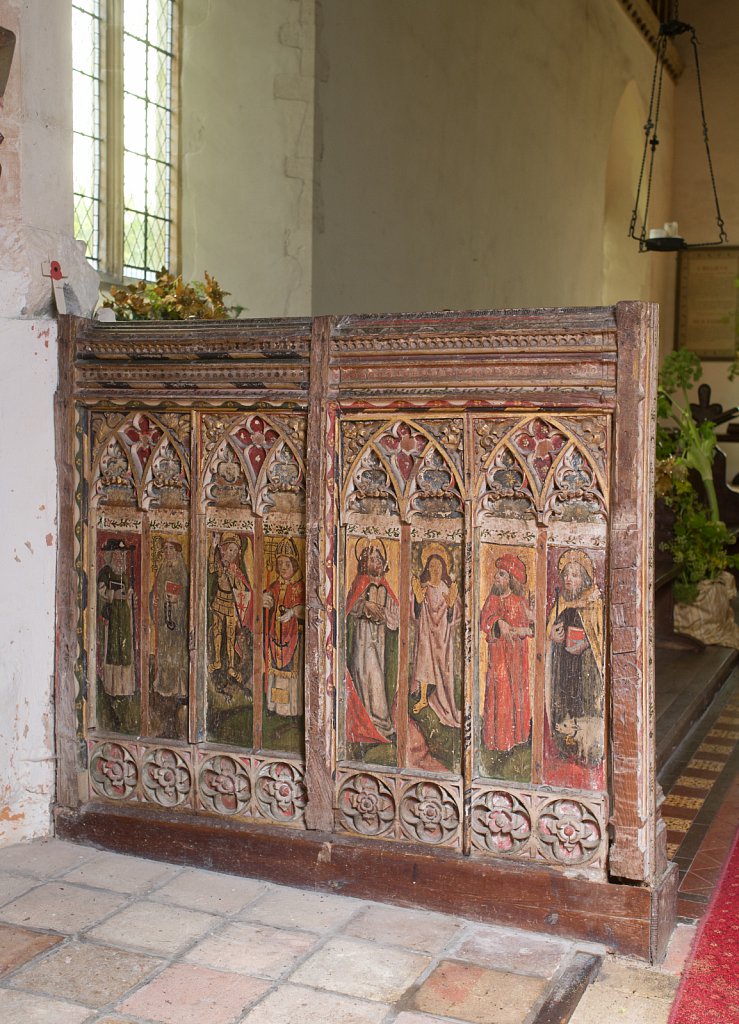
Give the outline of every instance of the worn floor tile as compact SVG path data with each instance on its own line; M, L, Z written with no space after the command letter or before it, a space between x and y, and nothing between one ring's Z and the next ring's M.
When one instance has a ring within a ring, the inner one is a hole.
M13 987L40 994L55 996L92 1007L101 1007L120 998L160 965L160 960L140 954L133 954L121 950L89 943L72 942L16 975L10 983Z
M185 958L188 962L223 970L262 976L276 979L312 948L319 941L318 936L309 933L285 930L244 922L233 922L217 933L206 938L189 952Z
M624 993L607 985L596 983L586 990L570 1020L570 1024L603 1024L609 1020L617 1024L667 1024L671 1006L672 999L652 999L638 993Z
M262 1001L243 1018L243 1024L314 1024L381 1024L391 1007L386 1004L361 1000L291 984L285 984Z
M347 922L364 904L360 901L345 897L284 887L274 887L260 897L240 915L241 919L258 921L276 927L298 928L318 932L328 930Z
M69 934L73 934L90 926L125 904L125 896L97 890L86 889L64 882L53 881L43 884L0 909L0 920L31 927L42 928Z
M88 937L97 941L137 949L156 954L170 956L221 923L218 917L178 907L172 907L143 900L129 906L90 932Z
M130 894L143 894L154 885L180 871L179 867L137 857L107 852L101 852L82 865L65 874L64 880L89 886Z
M442 1018L422 1013L411 1012L403 1011L394 1019L393 1024L448 1024L448 1018Z
M344 929L344 933L385 944L397 945L423 952L440 952L460 930L460 923L449 916L420 910L415 910L375 904L368 907L350 920Z
M471 925L458 946L454 948L453 956L458 959L503 971L549 978L556 972L564 955L571 947L571 943L564 941L490 925Z
M681 975L696 934L697 925L678 924L675 928L669 942L664 961L659 965L661 970L669 974Z
M233 973L220 972L197 966L177 964L168 968L147 985L140 989L117 1008L123 1014L127 1013L165 1024L227 1024L238 1018L240 1013L263 994L269 986L270 982Z
M291 981L358 997L390 1003L394 1003L430 964L429 958L394 948L387 947L357 939L341 936L328 941L324 947L302 964L291 976Z
M594 985L606 986L627 994L635 993L648 998L672 998L678 986L679 978L633 961L612 957L604 960Z
M16 898L38 884L38 880L34 878L0 870L0 905L5 904Z
M5 1024L80 1024L91 1019L92 1014L90 1008L60 1001L29 993L0 989L0 1020Z
M13 971L64 940L60 937L46 934L10 925L0 925L0 977Z
M22 843L0 848L0 869L30 875L41 878L48 878L69 870L91 858L96 853L93 849L64 842L59 840L50 839L26 843Z
M494 970L475 965L443 961L429 976L413 997L415 1009L439 1016L452 1016L473 1024L521 1024L532 1006L547 985L543 979Z
M156 890L151 896L153 900L186 906L191 909L217 914L230 914L238 912L258 896L266 891L267 883L252 879L200 870L185 870L177 877Z

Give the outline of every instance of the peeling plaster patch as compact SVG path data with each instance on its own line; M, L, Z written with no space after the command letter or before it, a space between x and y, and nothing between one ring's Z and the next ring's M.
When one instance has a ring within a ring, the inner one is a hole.
M25 815L22 811L15 814L11 814L11 809L7 804L0 808L0 821L15 821L24 820Z
M31 542L28 540L24 541L24 546L33 554L35 553L32 546Z
M46 542L46 545L50 547L53 545L53 534L51 533L47 533L45 538Z
M18 556L17 551L14 551L14 560L18 563L20 564L21 562L21 558Z

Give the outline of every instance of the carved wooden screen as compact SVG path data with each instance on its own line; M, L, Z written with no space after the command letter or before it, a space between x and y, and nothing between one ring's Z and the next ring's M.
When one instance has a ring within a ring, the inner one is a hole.
M595 937L648 956L662 947L674 909L674 873L667 870L653 761L649 519L654 359L652 306L625 304L612 309L189 324L101 325L68 319L61 337L60 444L75 460L62 465L61 579L75 580L77 603L62 586L59 603L60 799L60 829L133 849L166 834L165 856L178 846L172 822L229 826L201 862L442 907L451 884L455 909ZM375 853L398 875L381 883L366 874ZM431 871L437 893L415 889L417 871ZM534 892L522 911L520 888Z

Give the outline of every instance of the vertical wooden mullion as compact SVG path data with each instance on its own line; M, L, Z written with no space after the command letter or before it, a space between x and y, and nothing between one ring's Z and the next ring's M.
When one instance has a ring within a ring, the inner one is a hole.
M141 735L147 736L151 735L149 716L149 673L151 638L151 623L147 600L151 575L151 533L148 513L142 510L142 527L140 537L140 605L139 609L140 631L140 647L138 661L140 672L140 727Z
M308 797L305 818L307 828L330 831L333 825L333 751L335 732L333 717L336 680L328 678L332 666L330 644L336 640L333 634L336 600L335 553L334 546L337 542L336 488L331 486L336 443L329 445L328 431L334 421L335 411L330 401L330 358L332 322L331 317L318 317L313 320L311 342L306 451L311 470L307 475L306 512L305 707L306 786ZM326 600L329 594L333 594L332 605Z
M474 516L474 425L472 416L466 415L464 421L464 474L465 482L463 556L463 586L462 603L464 611L463 653L462 736L463 813L462 830L463 854L469 855L471 848L471 828L472 782L475 772L475 675L479 670L479 632L476 627L479 617L474 568L480 562L475 557Z
M190 581L188 643L189 649L188 724L188 738L191 743L201 742L205 738L207 651L207 616L205 608L207 592L207 575L203 570L207 554L207 534L201 496L200 433L200 414L194 411L191 414L191 476L189 544L190 554Z
M547 640L546 632L547 622L546 606L547 600L547 528L540 525L537 530L535 554L535 569L536 577L535 600L536 646L534 680L534 688L532 698L532 751L531 780L534 785L543 781L543 756L544 720L546 713L546 685L545 680Z
M251 746L255 749L262 749L264 691L265 687L265 669L263 635L264 547L264 537L263 520L261 516L254 516L254 560L253 599L253 646L252 679L253 721Z
M400 608L398 673L396 709L397 757L398 767L404 768L408 767L409 642L411 593L411 528L409 524L401 523L399 596Z
M74 336L68 318L62 318L58 347L58 384L54 402L55 435L58 473L57 480L57 496L59 516L56 568L57 573L54 689L56 749L57 756L56 799L62 806L75 807L79 804L76 752L78 748L77 725L75 710L75 666L80 653L77 632L77 597L79 581L74 561L75 523L74 518L75 486L74 459L75 433L75 412L73 396L73 364ZM90 580L88 575L88 610L90 603ZM82 474L86 473L87 463L83 463Z

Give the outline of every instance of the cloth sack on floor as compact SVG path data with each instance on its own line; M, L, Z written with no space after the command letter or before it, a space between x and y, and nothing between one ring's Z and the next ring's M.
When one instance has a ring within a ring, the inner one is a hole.
M689 635L707 644L712 644L739 649L739 626L736 622L731 602L736 597L737 589L734 577L729 572L723 572L714 580L705 580L698 584L699 594L693 603L674 603L674 627L677 632Z

